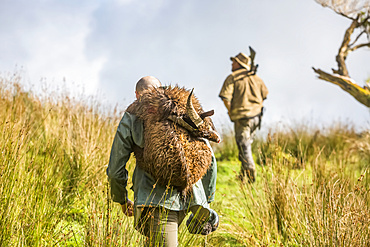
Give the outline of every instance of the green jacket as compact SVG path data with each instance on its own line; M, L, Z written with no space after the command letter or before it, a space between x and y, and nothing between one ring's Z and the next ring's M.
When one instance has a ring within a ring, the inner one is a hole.
M235 71L226 78L220 92L219 97L228 101L231 102L231 112L229 112L231 120L233 121L247 117L248 118L253 117L261 113L261 110L263 106L263 101L267 98L268 90L262 79L256 75L250 75L246 69L242 68Z
M174 188L161 186L155 183L155 180L147 173L137 166L135 168L132 179L133 185L131 189L134 191L134 202L135 206L162 206L171 210L186 210L189 206L200 205L208 208L208 203L213 202L216 188L217 166L214 155L212 155L212 164L205 176L193 186L193 195L185 200L180 197L180 193ZM133 150L134 145L144 148L144 131L143 122L134 115L127 112L126 111L119 124L113 143L108 166L107 173L111 188L111 193L113 201L123 204L127 201L127 190L128 172L126 168L127 163ZM211 148L208 142L208 146Z

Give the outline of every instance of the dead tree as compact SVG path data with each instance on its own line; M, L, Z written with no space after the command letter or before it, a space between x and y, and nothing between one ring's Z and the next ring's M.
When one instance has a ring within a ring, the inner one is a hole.
M350 76L345 62L348 55L352 52L361 48L370 48L370 2L367 0L314 0L324 7L328 7L337 13L351 20L351 24L347 29L337 55L336 58L338 69L332 69L333 74L330 74L319 69L312 68L318 74L318 78L330 82L339 86L345 91L352 95L356 100L368 107L370 107L370 85L369 81L364 87L359 86ZM366 39L362 37L366 35Z

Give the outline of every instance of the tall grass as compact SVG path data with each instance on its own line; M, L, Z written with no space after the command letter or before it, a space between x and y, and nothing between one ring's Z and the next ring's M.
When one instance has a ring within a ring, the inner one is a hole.
M105 171L108 162L111 144L122 112L103 108L95 98L83 96L73 97L67 92L46 92L42 97L22 88L19 75L7 75L0 78L0 246L142 246L144 238L133 229L133 219L124 216L117 204L111 201ZM231 128L224 127L223 145L215 146L215 153L218 160L218 178L216 198L211 206L219 213L221 222L219 229L207 237L189 234L184 223L180 228L179 241L182 246L369 246L369 217L369 194L370 132L357 133L351 126L337 124L325 128L309 128L305 125L287 128L283 131L270 131L269 137L257 139L253 145L258 174L256 184L242 184L235 178L241 166L237 160L237 150ZM134 166L132 158L127 167L131 176Z
M259 165L257 182L253 184L242 184L234 182L235 176L227 181L229 185L225 188L219 186L221 191L229 191L231 186L238 189L234 192L236 199L231 202L221 201L220 209L222 213L228 215L226 221L229 225L227 232L236 231L238 235L233 246L370 246L370 193L369 189L370 147L370 132L366 129L357 134L352 126L337 123L327 128L309 127L305 125L294 128L286 127L284 131L270 131L266 139L260 138L255 141L253 148L256 160ZM224 173L228 165L235 174L241 167L228 159L221 163ZM224 138L233 139L232 134L226 134ZM230 212L238 212L233 217Z
M88 97L76 99L70 98L67 93L49 92L50 97L37 96L30 92L25 92L19 84L20 77L16 75L0 78L0 141L1 156L0 163L0 190L1 194L0 205L0 246L80 246L84 245L95 246L112 244L118 240L122 242L137 241L140 237L125 230L126 234L120 234L131 222L122 216L117 207L113 208L107 199L107 183L105 171L111 144L119 118L120 113L114 112L105 115L98 103Z

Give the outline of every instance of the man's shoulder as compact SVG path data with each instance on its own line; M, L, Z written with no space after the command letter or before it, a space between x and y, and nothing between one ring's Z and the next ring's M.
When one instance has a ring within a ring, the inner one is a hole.
M142 120L138 118L135 114L128 111L125 111L121 119L120 123L123 124L130 126L136 125L141 123L142 121Z
M240 80L245 78L249 76L249 71L243 68L232 72L230 75L234 81Z
M260 76L259 76L256 74L249 76L250 79L256 82L263 83L263 81Z
M130 120L138 118L136 116L136 115L126 110L123 115L122 118L123 119L130 119Z

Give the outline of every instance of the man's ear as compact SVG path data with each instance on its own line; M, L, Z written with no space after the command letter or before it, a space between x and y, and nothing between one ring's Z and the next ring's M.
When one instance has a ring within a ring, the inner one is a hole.
M140 98L140 94L136 91L135 90L136 99L139 99Z

